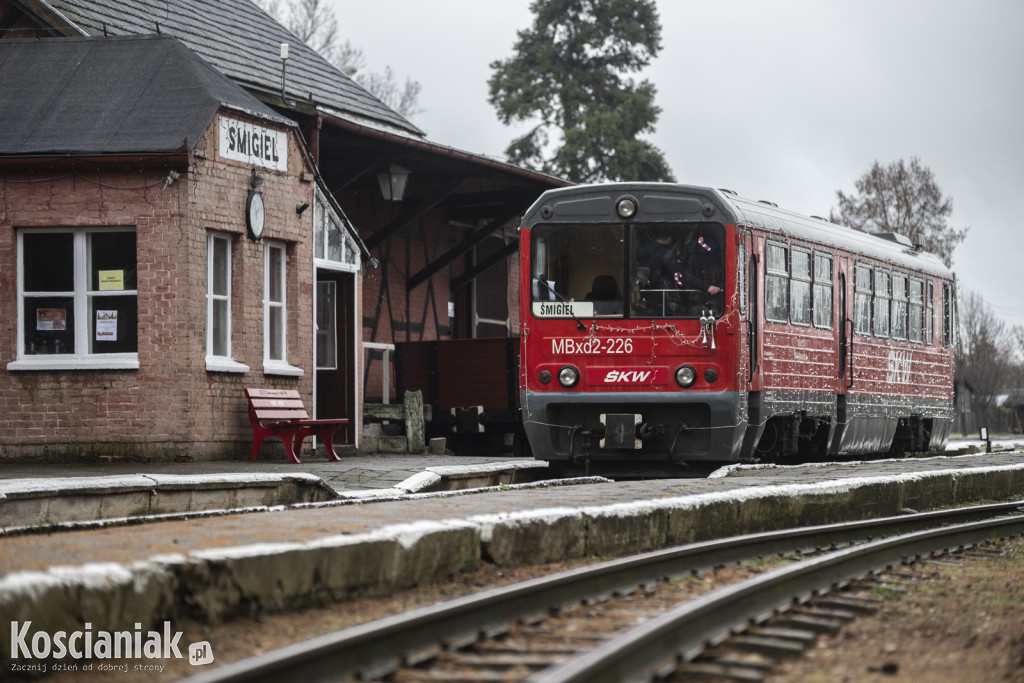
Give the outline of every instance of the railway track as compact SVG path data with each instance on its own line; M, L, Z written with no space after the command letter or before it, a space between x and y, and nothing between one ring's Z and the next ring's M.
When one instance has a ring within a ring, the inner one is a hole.
M739 632L777 642L799 640L797 633L824 627L839 615L871 608L870 600L830 598L826 604L820 596L876 571L910 559L1024 533L1024 501L771 532L705 542L615 560L485 592L360 625L205 672L190 681L278 681L282 675L304 680L387 679L397 681L451 680L610 681L643 679L683 671L700 672L690 662L708 647L716 646ZM687 577L701 571L741 561L782 555L805 557L814 552L809 559L778 561L780 565L698 598L687 592ZM784 633L767 621L788 610L802 628Z

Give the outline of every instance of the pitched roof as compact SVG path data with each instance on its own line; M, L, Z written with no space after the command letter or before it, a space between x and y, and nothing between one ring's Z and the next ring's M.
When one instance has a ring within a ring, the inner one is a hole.
M285 125L294 125L210 66L174 38L167 36L135 36L114 38L73 38L50 40L0 40L0 120L0 155L59 155L164 154L194 148L221 106L242 110Z
M63 23L71 31L85 35L162 33L173 35L229 77L249 89L270 94L281 92L282 64L280 58L280 43L289 43L289 55L286 66L286 91L289 98L298 102L312 102L351 120L422 138L424 133L314 51L249 0L138 0L23 0L22 4L54 23Z

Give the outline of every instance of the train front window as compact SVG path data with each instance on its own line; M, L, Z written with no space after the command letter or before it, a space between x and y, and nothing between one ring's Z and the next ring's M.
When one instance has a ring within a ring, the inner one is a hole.
M625 257L622 225L581 225L540 225L533 229L531 248L531 299L533 312L540 317L622 317L624 310L623 277Z
M630 309L632 317L659 318L698 318L708 309L716 316L722 315L724 304L724 228L717 224L692 223L688 224L660 224L634 225L629 228L631 261L629 265Z
M699 318L707 309L720 316L724 306L724 227L716 224L577 224L573 225L539 225L532 229L530 297L532 312L540 317L575 317Z

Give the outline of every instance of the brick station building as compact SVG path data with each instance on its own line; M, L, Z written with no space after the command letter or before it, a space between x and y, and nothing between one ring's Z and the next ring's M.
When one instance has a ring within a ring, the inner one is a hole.
M314 388L314 347L324 359L339 351L328 327L333 311L316 311L317 264L331 265L332 278L358 303L360 263L367 251L325 190L296 124L253 97L174 38L157 35L49 40L0 40L0 298L0 458L86 459L99 455L157 459L238 456L251 443L243 387L297 388L310 406Z

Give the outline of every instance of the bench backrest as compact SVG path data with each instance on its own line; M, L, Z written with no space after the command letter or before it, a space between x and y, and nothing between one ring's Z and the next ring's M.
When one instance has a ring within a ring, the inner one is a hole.
M246 388L245 393L248 400L250 418L262 421L305 419L309 418L298 391L294 390L272 389L254 389Z

